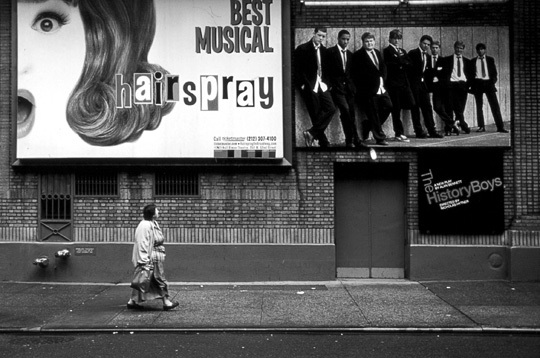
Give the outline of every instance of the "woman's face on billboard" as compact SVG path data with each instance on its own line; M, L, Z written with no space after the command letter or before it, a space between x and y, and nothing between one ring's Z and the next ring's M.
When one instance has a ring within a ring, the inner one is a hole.
M48 0L44 1L28 0L18 0L18 98L17 137L22 138L27 136L31 133L47 136L52 142L57 135L63 135L62 127L69 128L65 119L66 105L70 94L81 74L85 57L85 34L78 7L74 7L62 0Z

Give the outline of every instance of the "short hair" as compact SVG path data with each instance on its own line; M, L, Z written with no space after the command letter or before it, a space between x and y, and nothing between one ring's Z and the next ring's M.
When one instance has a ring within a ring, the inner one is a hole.
M481 49L485 50L486 49L486 45L483 43L478 43L476 46L476 50L480 50Z
M369 39L370 38L375 39L375 35L372 33L370 32L366 32L362 34L361 39L363 41L365 41L365 39Z
M435 46L434 45L441 47L441 45L440 41L436 40L434 40L433 42L432 40L431 46Z
M389 39L401 39L402 37L401 31L399 29L395 29L391 31L390 31L389 35Z
M314 33L316 33L320 31L320 32L327 33L327 28L322 26L318 26L314 28Z
M149 204L145 206L143 210L143 214L144 220L152 220L155 214L156 206L155 204Z
M460 47L466 48L465 47L465 45L463 41L458 40L458 42L457 40L454 44L454 48L459 46Z
M344 30L339 31L338 35L338 39L341 38L342 35L350 35L350 32L348 30L342 29Z
M420 39L420 41L418 42L422 43L425 39L426 41L426 39L430 41L430 43L433 43L433 38L429 35L423 35Z

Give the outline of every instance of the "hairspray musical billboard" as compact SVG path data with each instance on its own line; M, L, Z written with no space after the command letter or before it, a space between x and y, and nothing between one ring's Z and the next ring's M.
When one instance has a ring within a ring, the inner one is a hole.
M18 97L16 159L119 158L239 158L275 159L284 157L283 118L282 0L113 0L62 0L32 1L18 0L17 5L17 93Z

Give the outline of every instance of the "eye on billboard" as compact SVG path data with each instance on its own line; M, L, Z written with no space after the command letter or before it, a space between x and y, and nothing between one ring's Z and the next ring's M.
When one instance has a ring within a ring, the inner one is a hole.
M238 159L278 160L284 157L284 87L282 18L282 0L223 1L217 0L82 0L74 1L50 0L46 1L17 1L17 97L16 156L18 160L131 158L198 159Z

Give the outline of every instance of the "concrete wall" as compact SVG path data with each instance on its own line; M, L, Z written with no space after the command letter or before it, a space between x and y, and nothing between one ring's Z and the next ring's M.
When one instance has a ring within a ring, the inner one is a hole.
M288 281L302 281L331 280L335 279L335 254L333 245L222 245L166 244L167 255L165 266L167 279L171 282ZM113 283L130 282L134 267L131 262L132 243L0 243L0 281L51 282L108 282ZM49 265L45 268L33 264L34 260L43 256L49 257ZM56 258L54 253L67 248L72 255L66 258Z

